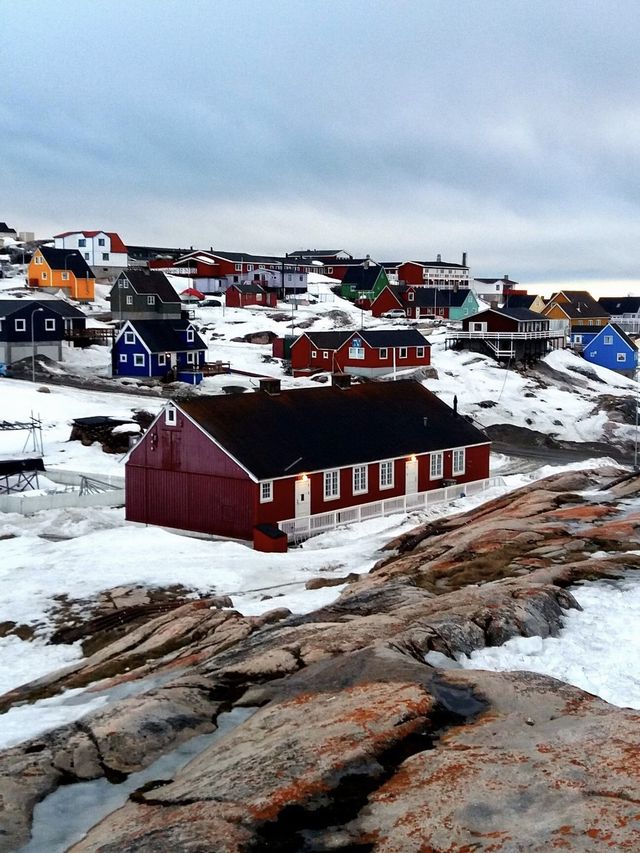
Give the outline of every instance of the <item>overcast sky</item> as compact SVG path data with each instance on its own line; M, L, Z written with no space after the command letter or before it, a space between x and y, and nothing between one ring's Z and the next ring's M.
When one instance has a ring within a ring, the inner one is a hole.
M639 279L640 3L617 0L334 0L0 0L0 220L43 237L70 228L117 230L125 242L277 253L303 247L342 248L382 260L442 257L455 262L467 250L473 275L509 274L520 281Z

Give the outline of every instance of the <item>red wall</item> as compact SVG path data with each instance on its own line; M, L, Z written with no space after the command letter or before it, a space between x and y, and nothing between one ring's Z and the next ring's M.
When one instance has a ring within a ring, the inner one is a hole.
M365 359L359 359L349 358L350 341L347 341L338 351L322 350L313 346L307 336L302 336L291 348L291 365L295 375L296 371L322 370L334 372L342 372L348 367L379 368L388 368L391 372L394 364L392 348L387 348L387 359L379 359L379 350L369 346L364 340ZM416 355L416 347L407 347L407 358L400 358L398 348L396 348L396 368L400 369L405 368L426 366L430 364L430 347L424 346L424 356L420 358ZM326 360L323 356L323 352L328 352L329 356ZM310 355L313 351L317 352L315 358ZM353 337L358 337L356 332Z
M472 322L486 322L488 331L501 332L516 332L518 329L518 320L504 315L493 313L487 313L481 316L477 316L463 319L462 324L464 330L470 330Z
M423 277L423 267L409 262L401 265L398 270L398 280L407 284L424 285L426 280Z
M380 317L385 312L393 309L404 308L403 304L395 295L392 291L385 287L372 303L371 307L372 315L376 317Z

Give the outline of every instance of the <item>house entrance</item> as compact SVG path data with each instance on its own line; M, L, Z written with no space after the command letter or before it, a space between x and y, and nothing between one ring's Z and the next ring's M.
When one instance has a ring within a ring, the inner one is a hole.
M298 518L306 517L310 515L310 479L300 479L295 481L295 517Z
M416 458L415 460L409 460L405 462L405 494L415 494L418 490L418 462Z

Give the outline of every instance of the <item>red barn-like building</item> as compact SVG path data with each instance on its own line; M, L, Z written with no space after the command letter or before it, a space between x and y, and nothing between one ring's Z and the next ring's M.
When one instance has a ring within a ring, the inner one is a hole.
M129 455L126 465L126 518L131 521L255 541L257 548L281 550L277 537L263 534L278 527L293 539L347 522L427 506L427 496L439 489L445 499L447 485L456 484L456 497L467 488L460 485L475 483L474 489L482 488L488 476L490 443L485 435L416 381L405 381L307 389L280 392L279 380L262 380L259 393L225 396L201 397L167 405Z
M424 367L430 364L430 343L421 333L414 329L307 332L303 334L291 345L290 356L293 375L297 377L325 371L371 377L388 374L396 370Z
M254 306L277 307L277 294L272 291L268 291L259 285L255 284L233 284L228 287L225 295L227 307L231 307L242 308L250 306Z

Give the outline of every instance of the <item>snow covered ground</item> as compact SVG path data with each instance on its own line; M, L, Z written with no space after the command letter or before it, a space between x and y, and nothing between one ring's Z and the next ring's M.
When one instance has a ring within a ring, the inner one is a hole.
M463 668L502 671L525 670L552 676L598 696L613 704L640 710L640 678L638 674L638 661L640 657L640 631L636 628L640 622L640 581L636 579L616 582L587 583L571 590L582 607L582 611L571 610L566 613L565 626L558 637L543 639L539 637L515 638L499 647L487 648L473 652L470 657L462 656L459 661Z

